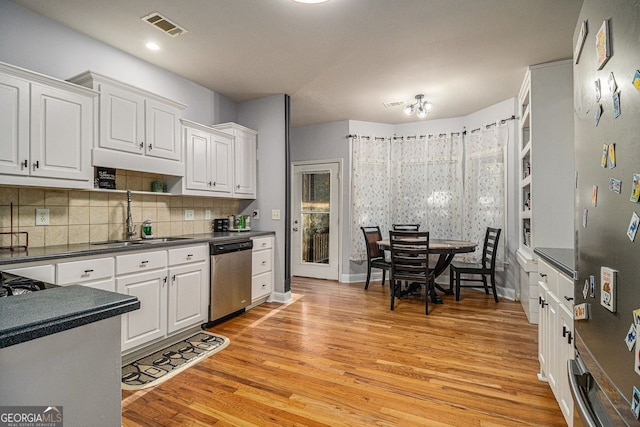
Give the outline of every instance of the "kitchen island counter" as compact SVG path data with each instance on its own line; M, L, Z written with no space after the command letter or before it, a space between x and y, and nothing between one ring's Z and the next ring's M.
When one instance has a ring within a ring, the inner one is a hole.
M62 287L57 287L22 295L0 298L0 349L88 324L136 310L140 307L140 301L135 297L77 285Z

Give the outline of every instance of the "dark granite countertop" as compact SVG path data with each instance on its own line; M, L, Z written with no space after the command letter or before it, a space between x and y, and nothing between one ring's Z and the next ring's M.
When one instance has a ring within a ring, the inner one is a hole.
M185 239L159 243L135 245L126 246L90 244L90 243L29 248L27 251L5 252L0 252L0 270L6 265L42 261L53 260L57 261L63 258L70 258L84 256L103 255L121 252L127 252L152 248L164 248L172 246L188 245L200 243L219 242L230 241L265 235L274 235L273 231L253 231L233 232L217 232L178 236Z
M575 276L575 253L573 249L563 248L535 248L533 252L556 268L561 272L573 280Z
M139 309L140 303L136 297L111 292L78 285L58 287L22 295L0 298L0 349L105 319Z

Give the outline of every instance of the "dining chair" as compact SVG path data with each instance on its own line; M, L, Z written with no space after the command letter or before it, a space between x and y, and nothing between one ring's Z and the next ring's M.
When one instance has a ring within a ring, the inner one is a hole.
M429 295L433 292L434 280L433 271L429 267L429 232L390 231L391 272L390 279L390 309L394 310L395 298L403 283L418 284L424 288L425 314L428 314L428 305Z
M419 231L420 224L392 224L392 229L395 231Z
M482 258L480 263L474 264L459 263L453 262L450 265L450 287L452 289L455 281L455 290L456 302L460 299L460 287L479 288L481 285L471 284L461 284L461 282L481 282L486 294L489 295L487 276L489 276L492 290L495 302L498 302L498 298L495 283L495 269L499 239L501 233L501 229L488 227L485 235ZM481 276L480 278L462 278L461 274Z
M371 227L361 227L365 239L365 243L367 258L367 276L364 290L368 289L371 275L371 269L374 268L382 269L382 285L385 285L386 271L390 270L390 262L385 259L385 254L383 250L379 248L377 242L383 239L379 226L373 226Z

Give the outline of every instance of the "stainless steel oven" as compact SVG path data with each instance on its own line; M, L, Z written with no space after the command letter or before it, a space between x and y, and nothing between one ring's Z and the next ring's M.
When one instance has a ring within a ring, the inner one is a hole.
M211 268L209 323L243 312L251 302L251 284L252 252L253 242L249 240L236 241L210 244Z

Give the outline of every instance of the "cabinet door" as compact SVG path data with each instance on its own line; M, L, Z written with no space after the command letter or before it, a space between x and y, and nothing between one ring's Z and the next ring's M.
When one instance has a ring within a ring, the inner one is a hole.
M106 84L100 84L100 136L99 147L143 155L145 137L144 132L144 97Z
M544 280L539 280L538 285L539 321L538 324L538 357L540 365L540 379L547 380L548 370L548 342L549 338L548 323L548 304L547 297L548 289Z
M167 274L166 270L160 270L153 272L136 274L117 278L116 285L118 293L135 296L140 300L140 309L122 315L122 351L127 350L165 336L167 328L167 303L166 288Z
M93 99L83 95L36 84L31 84L31 108L30 151L31 175L45 177L89 181L93 179L93 169L91 168L90 151L93 144Z
M547 310L548 314L547 321L548 350L547 357L547 377L549 385L557 398L558 395L558 388L561 381L560 374L559 348L560 336L561 336L559 324L559 310L561 305L555 293L547 292L547 299L548 303Z
M185 170L186 188L194 190L204 190L208 191L212 188L209 185L210 180L209 173L209 166L211 159L210 135L204 132L193 129L186 128L185 138L186 142L186 159Z
M207 264L202 262L171 268L169 272L168 319L168 334L172 332L207 321L208 293L208 277Z
M243 196L255 198L256 192L256 139L255 135L243 132L236 131L235 144L234 187L234 193Z
M29 175L29 82L9 76L0 75L0 147L0 173L6 174Z
M223 135L211 134L211 148L212 152L211 161L211 171L212 189L217 192L230 194L232 191L232 170L233 160L232 139Z
M575 358L574 344L573 315L572 311L563 305L561 305L559 311L558 331L559 333L558 356L559 363L558 370L558 392L556 396L562 412L569 426L573 420L573 401L569 384L567 361Z
M181 110L150 99L145 100L145 130L146 134L145 149L145 153L149 156L179 161L181 158L181 149L180 126Z

